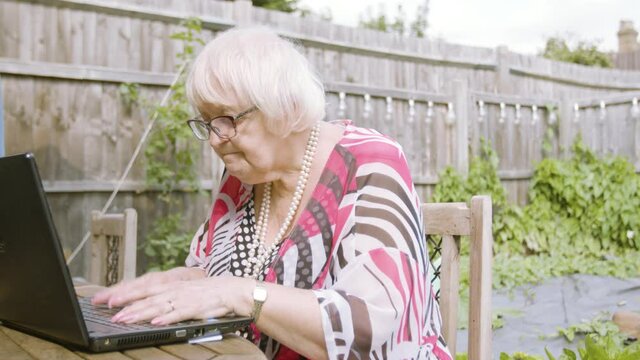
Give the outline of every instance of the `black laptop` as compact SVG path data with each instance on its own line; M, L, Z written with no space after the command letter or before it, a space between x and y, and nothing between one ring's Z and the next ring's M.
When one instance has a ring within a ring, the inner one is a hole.
M180 323L162 327L145 324L124 325L111 323L109 319L116 310L100 306L92 306L87 298L77 298L37 169L34 154L29 153L0 158L0 321L2 325L52 340L67 345L96 352L110 351L175 342L197 341L222 333L234 331L248 325L252 319L246 317L220 318Z

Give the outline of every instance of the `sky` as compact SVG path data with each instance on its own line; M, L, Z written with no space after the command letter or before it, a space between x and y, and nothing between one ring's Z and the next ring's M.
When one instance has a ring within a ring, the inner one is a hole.
M574 43L581 40L598 43L599 49L606 51L618 51L617 33L622 19L633 21L636 30L640 32L640 0L429 0L428 25L427 36L458 44L486 47L505 45L512 51L527 54L534 54L542 51L547 37L560 35ZM393 17L396 12L397 4L401 3L408 19L413 19L417 7L425 0L301 0L299 4L317 11L328 8L331 12L334 23L356 27L369 6L374 14L379 13L379 4L383 3L387 14Z

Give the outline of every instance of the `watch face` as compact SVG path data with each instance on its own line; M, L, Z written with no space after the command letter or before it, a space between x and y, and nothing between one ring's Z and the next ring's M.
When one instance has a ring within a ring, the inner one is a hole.
M254 289L253 294L253 299L256 301L263 302L266 300L267 296L267 292L266 288L258 286Z

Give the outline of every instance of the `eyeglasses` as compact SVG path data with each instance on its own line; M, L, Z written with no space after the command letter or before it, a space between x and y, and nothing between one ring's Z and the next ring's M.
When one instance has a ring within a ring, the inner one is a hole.
M205 121L200 117L188 120L187 123L198 140L204 141L208 140L210 136L210 132L214 132L220 139L225 140L232 139L237 133L235 121L250 113L257 110L257 106L254 106L249 109L242 112L235 116L219 116L214 118L209 121Z

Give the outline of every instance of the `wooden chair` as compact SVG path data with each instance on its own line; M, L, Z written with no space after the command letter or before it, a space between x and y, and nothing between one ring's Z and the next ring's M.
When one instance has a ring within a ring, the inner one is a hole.
M443 335L450 351L455 359L456 343L456 334L458 315L460 236L469 236L470 244L470 286L469 307L468 360L486 360L492 358L491 348L492 334L491 322L492 318L491 302L492 280L492 205L490 196L473 196L469 207L464 203L424 203L422 207L426 235L442 235L441 247L440 284L439 301L443 322Z
M137 221L137 213L135 209L129 208L122 213L101 215L97 210L92 211L91 228L92 237L91 254L91 260L89 280L92 284L106 286L112 285L122 280L135 278L136 272Z

